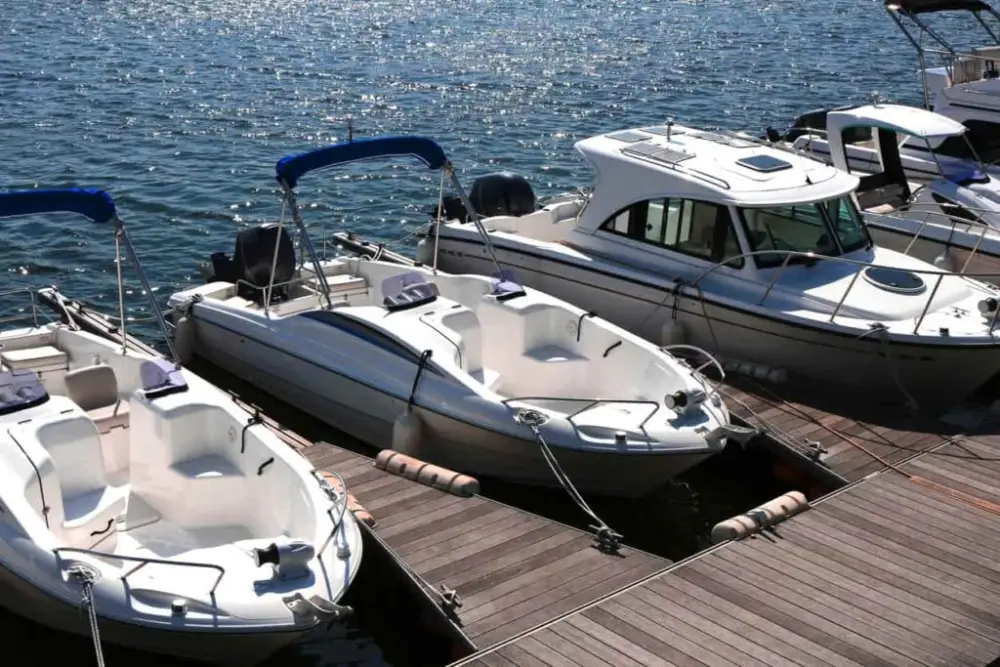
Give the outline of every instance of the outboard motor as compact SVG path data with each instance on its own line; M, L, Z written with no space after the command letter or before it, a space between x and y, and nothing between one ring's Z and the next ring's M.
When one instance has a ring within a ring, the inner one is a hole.
M237 235L233 257L228 257L223 251L211 254L212 275L208 277L208 282L219 281L238 283L237 293L242 297L262 304L264 294L263 289L272 283L271 270L274 266L272 301L283 299L287 291L286 283L293 278L295 271L295 251L292 241L285 228L272 223L241 231ZM276 264L275 262L275 244L279 245Z
M519 217L536 211L536 197L528 181L522 176L508 172L502 172L482 176L476 179L470 191L469 199L476 212L485 217L500 216L508 216Z
M784 135L784 140L788 142L794 142L798 137L813 134L819 134L825 139L827 115L832 111L840 111L852 108L852 106L843 106L830 109L816 109L808 111L796 118L791 127ZM871 129L864 127L851 127L844 132L844 143L851 144L871 140ZM768 136L769 140L774 141Z

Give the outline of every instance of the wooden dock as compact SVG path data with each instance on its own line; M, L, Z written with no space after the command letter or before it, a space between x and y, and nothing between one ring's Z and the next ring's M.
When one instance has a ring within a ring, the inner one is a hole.
M818 391L815 386L778 384L730 375L723 393L732 414L747 425L760 429L767 437L766 442L775 453L797 465L805 475L823 477L832 489L855 481L944 444L959 433L959 428L940 420L908 414L899 404L877 405L852 403L844 397Z
M1000 658L1000 454L1000 436L979 436L940 446L911 458L896 469L885 469L844 489L764 534L741 541L725 543L682 562L647 581L458 664L477 667L489 665L569 665L783 666L800 665L859 667L985 667Z

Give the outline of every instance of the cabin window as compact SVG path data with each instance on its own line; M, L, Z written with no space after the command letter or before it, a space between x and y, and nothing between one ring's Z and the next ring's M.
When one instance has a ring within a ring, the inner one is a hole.
M835 256L860 249L869 245L870 239L851 197L845 196L817 203L759 208L745 208L740 211L745 227L747 238L752 251L764 253L755 257L757 266L763 268L783 265L787 255L783 251L820 254L830 256ZM788 263L803 261L807 258L793 256Z
M955 219L955 218L972 222L978 222L979 218L973 212L942 196L937 193L932 193L932 198L941 208L944 213L949 216L949 219Z
M602 230L643 242L663 247L714 262L721 262L727 258L739 256L741 252L728 208L711 203L675 198L665 198L638 202L612 216L601 226ZM740 268L745 264L741 258L729 263L733 268Z
M1000 161L1000 124L981 120L970 120L963 123L968 130L961 136L955 136L946 138L933 149L936 154L949 157L974 160L978 158L988 164ZM915 141L913 146L907 146L920 151L926 148ZM974 152L969 145L976 147Z

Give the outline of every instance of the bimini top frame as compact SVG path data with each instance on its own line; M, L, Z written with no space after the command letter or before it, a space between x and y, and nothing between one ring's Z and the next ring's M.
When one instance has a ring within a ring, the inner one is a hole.
M455 173L454 167L439 144L429 138L418 136L387 136L352 140L282 158L276 165L276 177L283 190L284 198L291 208L293 220L300 233L318 279L327 301L327 306L331 305L328 282L320 265L320 261L302 220L294 189L301 177L310 172L341 164L379 158L410 157L417 159L432 170L443 170L450 178L463 204L470 213L473 221L482 238L499 275L503 274L494 249L488 235Z
M123 245L128 258L135 268L146 293L173 360L178 364L178 358L169 334L167 325L136 254L134 247L117 212L115 203L110 194L101 190L74 188L70 189L40 189L4 192L0 193L0 218L25 216L50 213L74 213L85 217L96 223L113 223L116 246L116 258L122 355L127 352L127 337L124 307L124 287L121 268L121 245Z

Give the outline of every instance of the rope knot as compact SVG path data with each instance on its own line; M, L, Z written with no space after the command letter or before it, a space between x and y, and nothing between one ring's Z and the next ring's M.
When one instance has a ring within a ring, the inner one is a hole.
M513 419L520 424L535 428L545 424L550 419L547 415L539 410L527 408L522 408L515 411Z

